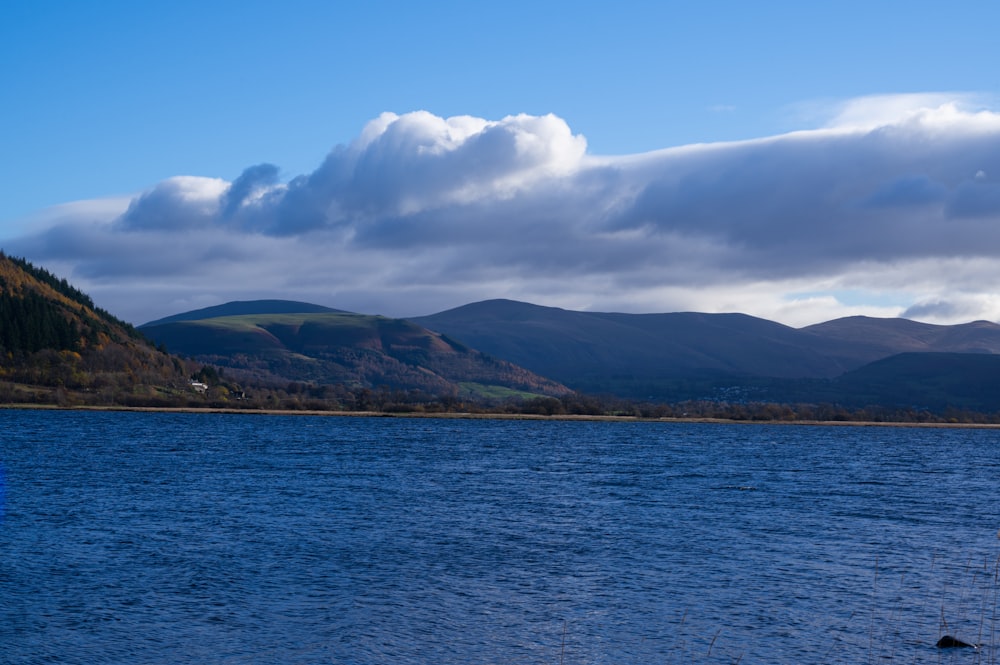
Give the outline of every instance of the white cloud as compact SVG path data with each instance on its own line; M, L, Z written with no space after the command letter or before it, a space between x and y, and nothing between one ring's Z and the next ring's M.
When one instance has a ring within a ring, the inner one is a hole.
M201 226L210 226L219 214L222 196L231 188L230 183L220 179L189 176L176 176L163 181L133 200L118 222L125 230L176 230Z
M334 149L321 168L307 179L292 181L292 202L301 191L304 199L334 194L333 219L316 220L321 225L334 221L350 221L352 217L372 215L414 214L438 206L509 196L539 180L570 174L579 167L586 149L585 138L573 134L564 121L552 115L538 117L525 115L509 116L497 122L463 116L444 119L421 110L400 116L385 113L365 127L360 137L347 148ZM296 215L294 206L285 214Z
M943 116L953 115L957 110L957 104L969 97L952 93L921 93L916 94L875 95L850 99L832 107L833 116L827 123L827 127L869 130L884 126L905 123L928 115Z
M131 195L120 196L70 202L51 206L30 214L13 222L9 227L12 233L37 233L50 227L66 224L77 224L83 222L106 222L120 215L126 210L133 199Z
M464 116L443 119L426 112L382 115L368 123L352 143L334 148L316 171L280 183L275 165L252 165L233 181L183 176L166 180L121 206L96 214L81 204L7 245L7 250L64 274L113 312L138 323L175 312L191 303L270 297L304 299L350 310L415 316L485 298L504 297L563 307L626 311L739 311L800 325L848 314L911 315L939 321L1000 317L994 294L1000 291L1000 184L985 176L1000 169L1000 114L975 105L971 95L876 96L839 105L832 122L811 130L741 142L685 146L625 157L587 156L586 141L557 116L511 116L496 121ZM846 293L873 295L871 301L843 300Z

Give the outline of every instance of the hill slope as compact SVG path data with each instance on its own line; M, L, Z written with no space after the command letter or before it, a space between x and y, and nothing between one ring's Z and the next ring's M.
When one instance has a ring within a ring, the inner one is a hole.
M49 401L55 389L62 399L67 390L87 395L88 401L96 403L120 403L124 400L140 401L186 385L183 368L177 360L156 349L133 328L94 306L90 298L67 283L21 259L12 258L0 253L0 383L0 401Z
M757 384L765 378L771 386L797 380L833 378L882 358L909 351L1000 353L1000 325L980 321L959 326L937 326L900 319L847 318L799 329L740 314L629 314L578 312L494 299L410 320L585 392L611 393L634 398L681 399L708 393L722 385Z
M629 314L578 312L496 299L410 320L460 340L493 355L499 356L583 391L616 393L624 396L670 398L678 382L711 381L726 377L832 377L844 370L839 362L822 354L808 338L788 326L740 314L675 313L671 314Z
M921 352L999 354L1000 350L1000 325L985 321L978 321L956 325L937 325L896 318L889 319L858 316L842 318L800 329L801 334L815 337L817 343L825 354L845 359L850 370L863 364L900 353Z
M181 321L193 321L213 318L251 314L315 313L348 313L343 311L309 303L284 300L254 300L252 301L236 301L173 315L149 322L139 327L148 327Z
M561 396L570 392L567 388L506 361L494 359L408 321L383 317L337 312L268 313L258 313L143 325L141 329L146 335L176 352L207 362L278 379L374 388L381 386L439 394L490 393L503 390Z
M886 406L909 407L939 411L947 408L966 409L982 413L1000 413L1000 355L993 354L945 353L910 353L896 355L879 360L847 373L831 383L831 389L841 397L840 402L859 405L876 404Z

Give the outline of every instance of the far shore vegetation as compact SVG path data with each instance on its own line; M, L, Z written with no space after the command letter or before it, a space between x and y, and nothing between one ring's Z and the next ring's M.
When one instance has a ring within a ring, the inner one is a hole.
M673 403L635 402L611 396L597 396L575 393L561 397L503 394L489 398L454 395L432 395L412 390L353 388L342 385L318 385L296 382L280 385L246 387L226 377L221 369L203 365L185 382L171 386L131 385L128 376L103 376L101 386L77 387L26 384L0 380L0 407L21 407L166 410L385 416L463 416L467 417L670 420L775 423L845 423L1000 426L1000 414L948 409L937 412L926 409L881 407L849 408L833 404L793 404L692 400Z

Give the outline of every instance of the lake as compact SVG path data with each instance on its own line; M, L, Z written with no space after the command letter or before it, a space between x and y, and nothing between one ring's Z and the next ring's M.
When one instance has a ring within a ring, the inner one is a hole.
M0 410L0 660L5 663L341 663L360 664L967 663L996 663L997 556L1000 552L1000 430L742 425L653 422L578 422ZM983 644L981 649L936 650L935 641L945 633Z

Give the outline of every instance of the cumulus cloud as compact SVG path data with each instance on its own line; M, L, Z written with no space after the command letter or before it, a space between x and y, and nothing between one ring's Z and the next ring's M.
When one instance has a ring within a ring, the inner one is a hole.
M178 176L167 179L134 199L118 221L118 226L123 229L133 231L177 230L211 226L218 216L222 197L232 186L220 179L185 176Z
M538 117L518 114L495 122L467 116L441 118L423 111L400 115L385 113L368 124L352 144L335 148L314 173L293 179L286 187L258 188L259 203L250 227L276 236L415 215L449 206L508 199L539 182L568 176L579 168L586 150L586 139L572 133L564 121L552 115Z
M259 205L263 199L276 189L279 184L279 169L275 165L264 163L247 168L226 190L220 199L221 215L224 219L228 219L240 212Z
M604 157L587 154L586 141L558 117L518 115L494 121L466 116L443 118L427 112L382 115L369 122L352 142L333 148L315 171L283 182L272 164L250 166L231 181L187 176L166 179L103 217L65 214L7 244L7 249L64 274L91 292L104 307L136 322L223 300L274 297L305 299L356 311L415 316L485 298L508 297L564 307L626 311L742 311L799 325L847 314L908 315L936 321L976 318L999 319L1000 265L1000 186L987 175L1000 170L1000 115L959 95L913 95L859 99L837 106L833 119L814 129L748 141L676 147L630 156ZM893 293L892 304L844 302L846 293Z

